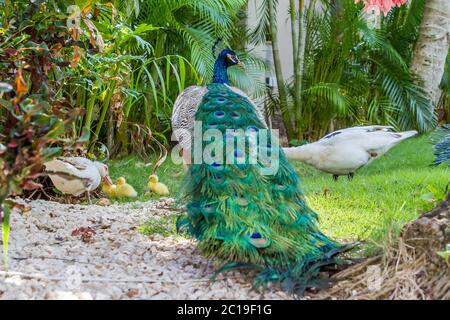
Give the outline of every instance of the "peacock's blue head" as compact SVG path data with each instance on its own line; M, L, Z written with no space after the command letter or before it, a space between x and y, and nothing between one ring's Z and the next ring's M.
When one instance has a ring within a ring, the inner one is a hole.
M225 49L221 51L216 60L214 67L213 83L230 84L227 74L227 68L231 66L238 65L242 65L241 61L237 57L236 53L230 49Z
M225 63L226 67L229 67L235 65L241 64L241 62L238 58L236 54L233 50L229 49L226 49L222 50L217 58L217 61L221 61L221 62Z

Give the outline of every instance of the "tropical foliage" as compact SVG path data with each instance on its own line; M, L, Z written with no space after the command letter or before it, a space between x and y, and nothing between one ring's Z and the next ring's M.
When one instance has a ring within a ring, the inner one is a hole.
M408 65L420 21L420 16L423 9L423 0L415 0L411 6L395 8L382 20L379 28L370 27L360 5L350 0L341 0L339 6L326 1L313 0L305 13L306 25L306 38L304 58L304 73L302 77L301 106L294 109L296 87L294 79L286 84L290 103L287 107L289 114L295 114L295 121L288 123L284 122L285 126L294 126L296 135L288 138L305 139L315 139L325 134L330 128L368 123L388 124L400 129L415 128L422 132L433 128L435 120L429 100L423 89L418 85L419 81L409 72ZM272 111L277 110L280 98L278 94L269 94L268 105ZM258 35L268 22L264 17L253 35Z
M58 74L65 71L71 64L66 60L77 52L72 45L62 46L71 39L64 23L57 14L41 11L38 4L20 7L18 3L16 15L5 17L7 28L2 30L0 36L0 172L0 215L2 224L3 246L5 253L7 249L9 230L9 214L12 207L17 205L6 198L11 195L19 195L24 190L35 190L42 186L34 181L42 174L42 165L45 160L64 152L75 153L81 151L82 145L85 141L81 139L74 139L76 136L72 126L74 120L82 114L84 110L71 106L61 93L62 85L58 78ZM30 21L28 17L33 17L34 21Z

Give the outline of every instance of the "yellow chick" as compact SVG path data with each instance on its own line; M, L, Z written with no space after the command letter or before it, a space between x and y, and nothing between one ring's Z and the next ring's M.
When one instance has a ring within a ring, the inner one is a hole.
M159 179L157 175L156 174L152 174L149 178L148 183L148 187L150 190L150 192L154 193L161 196L167 196L169 195L169 191L167 186L164 184L159 182Z
M117 197L128 197L132 198L137 197L138 194L132 186L126 182L125 178L121 177L117 179L117 188L115 192L116 192Z
M113 184L109 182L103 182L102 186L102 190L106 195L107 193L108 197L113 198L117 197L117 185Z

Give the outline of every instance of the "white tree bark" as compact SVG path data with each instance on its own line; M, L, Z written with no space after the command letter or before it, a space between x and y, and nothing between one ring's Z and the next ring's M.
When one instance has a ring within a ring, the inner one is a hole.
M437 104L440 96L440 91L439 86L443 76L446 59L449 50L450 40L450 0L426 0L424 14L420 29L419 37L415 49L410 69L423 80L424 87L429 94L435 108Z

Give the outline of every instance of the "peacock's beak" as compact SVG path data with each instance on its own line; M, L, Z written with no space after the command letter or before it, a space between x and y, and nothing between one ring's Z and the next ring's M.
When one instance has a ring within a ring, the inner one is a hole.
M235 65L237 65L243 67L244 67L244 64L240 61L236 55L227 54L227 57L230 62Z

